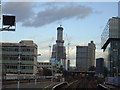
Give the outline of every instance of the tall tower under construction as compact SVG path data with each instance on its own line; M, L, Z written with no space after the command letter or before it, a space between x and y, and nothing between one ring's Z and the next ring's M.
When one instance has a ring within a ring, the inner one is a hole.
M64 45L63 34L63 27L61 27L61 24L58 28L57 26L57 37L56 44L53 45L52 54L51 58L53 61L54 59L56 63L60 65L62 65L63 68L66 68L66 62L65 64L66 60L66 50Z

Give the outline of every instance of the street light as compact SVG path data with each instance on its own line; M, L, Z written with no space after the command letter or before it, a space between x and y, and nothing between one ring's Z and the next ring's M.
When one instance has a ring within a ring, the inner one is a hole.
M35 74L35 84L36 86L37 79ZM41 56L41 54L37 54L37 56ZM36 67L37 69L37 64Z
M21 68L20 70L21 58L21 45L19 43L19 47L18 58L18 75L17 79L18 77L17 86L18 90L19 90L20 86L20 76Z
M1 13L2 12L2 5L1 5L1 1L0 1L0 24L1 24L0 26L0 31L15 31L15 28L16 28L16 24L15 24L15 16L12 16L10 15L8 16L8 15L3 15ZM2 73L2 71L4 68L2 68L2 62L0 62L0 66L1 66L1 73ZM2 24L1 24L1 21L2 21ZM0 89L3 87L0 87ZM3 75L1 77L3 77ZM1 81L2 82L2 80ZM1 25L2 25L2 26Z
M15 16L11 15L3 15L2 18L2 29L1 27L0 31L15 31L16 25L15 20Z
M52 83L53 81L53 62L51 62L52 66Z
M15 28L16 28L16 24L15 24L15 16L12 16L10 15L8 16L8 15L2 15L1 11L2 12L2 3L1 3L1 0L0 0L0 31L15 31ZM1 71L0 72L3 73L2 71L5 68L2 68L2 61L0 62ZM2 77L3 77L3 75L0 75L1 78L0 80L2 84ZM2 86L0 86L0 89L2 89ZM1 21L3 21L1 22ZM1 24L1 23L3 23ZM2 25L2 26L1 25Z

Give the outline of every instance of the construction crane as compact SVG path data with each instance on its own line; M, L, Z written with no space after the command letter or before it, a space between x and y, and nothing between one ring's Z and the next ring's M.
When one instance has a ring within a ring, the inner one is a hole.
M49 60L51 60L51 52L52 44L54 40L54 37L52 37L50 41L49 48Z
M66 70L68 70L68 64L69 66L68 61L69 59L70 61L69 54L70 54L69 51L70 41L66 33L66 39L68 43L67 44L67 53L66 66Z

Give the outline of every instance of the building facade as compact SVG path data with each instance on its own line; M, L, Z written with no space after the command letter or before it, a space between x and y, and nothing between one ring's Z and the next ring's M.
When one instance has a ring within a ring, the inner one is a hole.
M89 63L88 61L89 66L88 64L89 67L94 66L95 66L95 51L96 47L93 41L92 40L89 44L88 42L88 55L89 61L88 59Z
M88 43L88 46L76 46L76 66L77 70L82 71L88 71L88 70L91 66L95 66L95 45L92 40L91 43Z
M99 77L99 75L103 75L104 71L104 59L102 58L97 58L96 61L96 73Z
M76 49L76 66L77 70L82 71L87 71L88 69L88 46L77 46Z
M21 74L35 74L37 69L36 64L37 66L37 45L32 41L26 41L28 40L24 41L26 40L22 41L18 43L2 43L2 53L1 51L2 59L2 64L3 64L5 68L4 68L6 72L6 74L18 74L18 72Z
M120 75L120 18L116 17L111 17L113 18L110 18L101 36L102 45L102 49L105 51L107 50L109 51L108 58L108 67L110 74L109 72L109 76L113 77L118 76Z

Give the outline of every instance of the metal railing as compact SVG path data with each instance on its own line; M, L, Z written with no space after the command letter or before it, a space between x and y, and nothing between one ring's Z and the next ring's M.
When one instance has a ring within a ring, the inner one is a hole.
M53 78L53 76L19 76L19 79L34 79L32 80L37 79L46 79ZM18 76L4 76L4 79L7 80L17 80L18 78Z

